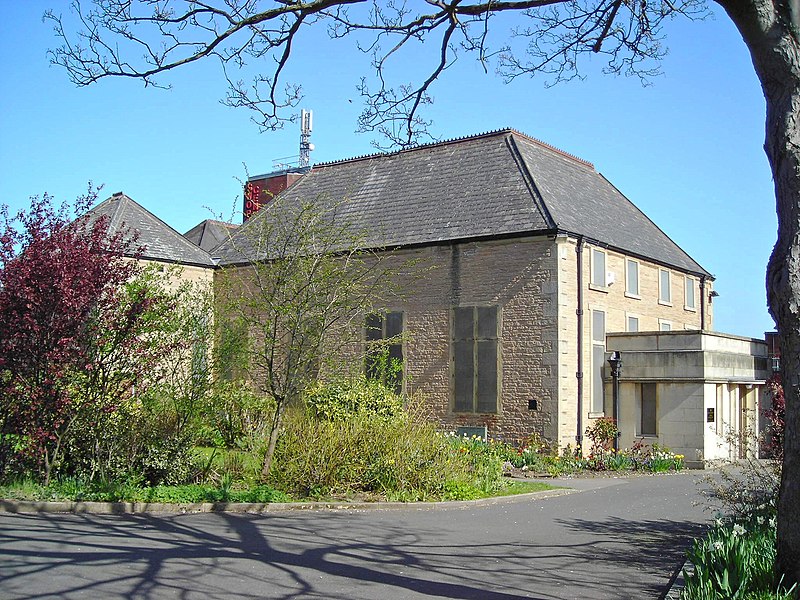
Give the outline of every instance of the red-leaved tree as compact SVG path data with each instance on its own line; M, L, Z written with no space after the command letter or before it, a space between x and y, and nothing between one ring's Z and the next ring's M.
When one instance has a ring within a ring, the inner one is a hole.
M776 374L766 382L767 391L772 400L771 408L764 410L764 415L768 421L767 438L764 445L766 451L780 463L783 459L783 454L785 431L785 399L780 374Z
M35 458L45 483L49 482L53 467L58 464L64 438L78 413L78 403L71 386L77 374L91 372L94 366L91 359L96 346L99 321L114 329L102 316L118 312L123 286L137 273L138 263L124 258L138 254L135 238L124 231L110 232L108 218L91 218L86 212L96 199L96 192L90 188L89 193L76 201L72 211L82 216L72 220L66 204L56 210L49 195L32 198L30 209L9 217L7 206L3 208L0 229L0 437L0 448L9 449L9 437ZM126 318L116 321L117 332L105 328L102 333L105 340L122 335L144 311L144 306L135 306L125 313Z

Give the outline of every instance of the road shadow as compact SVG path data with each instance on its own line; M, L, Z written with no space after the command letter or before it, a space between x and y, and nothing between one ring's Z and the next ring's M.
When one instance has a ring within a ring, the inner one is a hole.
M596 506L618 501L620 494L641 496L642 491L615 488L604 501L600 495L575 494L556 500L518 502L495 507L478 507L438 511L348 511L279 513L261 516L224 513L161 516L153 515L0 515L0 597L25 599L56 598L214 599L219 598L323 599L328 600L449 598L459 600L537 600L659 598L693 538L704 533L696 514L681 521L684 510L672 500L662 500L663 506L648 507L648 514L662 514L672 506L672 518L656 519L604 515ZM573 512L582 518L566 518Z
M384 526L379 537L336 522L343 516L333 513L319 519L328 522L314 531L293 520L235 514L193 515L180 518L147 515L110 517L83 515L4 516L0 540L0 596L22 599L87 597L160 598L273 598L277 599L370 597L353 594L374 584L385 590L386 598L409 597L496 600L517 600L539 596L514 592L513 586L488 587L475 568L469 577L456 578L420 546L416 546L417 538L398 528ZM340 581L331 591L330 581Z

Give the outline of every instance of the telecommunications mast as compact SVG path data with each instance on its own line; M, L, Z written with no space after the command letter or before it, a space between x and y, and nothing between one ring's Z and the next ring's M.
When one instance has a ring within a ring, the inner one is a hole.
M314 150L314 145L310 143L310 138L312 130L312 111L303 109L300 116L301 134L300 144L299 165L302 168L306 168L309 166L310 158L310 152Z

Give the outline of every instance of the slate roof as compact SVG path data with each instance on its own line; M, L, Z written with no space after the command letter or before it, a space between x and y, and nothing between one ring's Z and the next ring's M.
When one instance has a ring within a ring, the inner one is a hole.
M281 204L313 200L342 201L338 214L370 237L364 245L377 248L453 242L459 240L561 232L583 236L589 240L692 273L711 276L596 170L592 164L514 130L504 130L416 147L411 149L316 165L268 206L255 214L212 254L222 265L246 262L239 251L248 235Z
M108 215L110 222L109 232L113 233L123 228L128 228L139 232L138 244L146 247L140 258L187 265L214 267L214 262L207 252L185 238L178 232L123 193L119 191L89 211L92 216Z
M238 225L215 220L205 220L200 223L182 235L187 239L204 250L209 252L224 242L228 240L233 231L238 227Z

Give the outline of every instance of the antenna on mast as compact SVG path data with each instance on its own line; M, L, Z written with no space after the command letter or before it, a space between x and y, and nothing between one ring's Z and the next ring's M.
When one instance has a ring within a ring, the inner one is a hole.
M312 119L313 111L302 109L300 117L301 133L300 144L299 165L302 169L308 167L310 162L310 152L314 150L314 145L310 143L310 138L312 130Z

